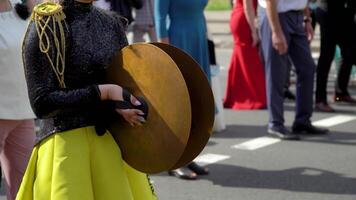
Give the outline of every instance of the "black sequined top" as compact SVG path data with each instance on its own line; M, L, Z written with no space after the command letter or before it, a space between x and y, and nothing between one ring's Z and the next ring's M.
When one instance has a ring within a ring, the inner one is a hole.
M37 134L37 143L52 134L68 130L92 125L96 125L98 120L97 109L101 103L98 85L104 83L105 69L110 63L113 56L117 51L127 45L127 41L124 29L124 24L120 17L112 13L107 12L94 7L90 4L76 2L73 0L64 0L63 5L68 27L65 31L66 45L65 80L66 88L64 89L60 88L59 83L55 75L45 54L39 51L39 39L34 22L31 22L24 40L23 51L24 64L31 105L34 112L39 119L40 130ZM56 52L52 47L49 54L54 58Z

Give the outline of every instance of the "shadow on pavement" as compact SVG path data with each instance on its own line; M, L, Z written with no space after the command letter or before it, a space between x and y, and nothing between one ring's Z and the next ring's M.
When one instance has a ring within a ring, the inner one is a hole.
M209 165L209 169L214 172L207 176L202 176L201 179L210 181L214 184L226 187L253 188L276 189L297 192L327 193L328 194L356 194L356 178L345 177L341 174L339 174L329 171L319 169L304 167L293 168L284 170L269 171L221 164L214 164Z
M267 126L258 126L240 125L228 125L225 130L219 132L213 133L212 138L251 138L262 137L267 135Z
M212 134L212 138L254 138L267 136L267 130L266 126L258 126L238 125L228 125L224 131ZM346 132L330 131L327 135L323 135L312 137L305 135L301 135L302 139L301 141L303 142L324 143L328 144L345 145L349 145L356 146L356 133ZM215 145L213 141L207 146Z
M208 141L207 145L205 146L212 146L217 145L217 142L212 141Z
M330 133L324 136L320 137L303 137L303 140L301 140L305 142L322 143L339 145L347 145L356 146L356 133L341 132L335 131L331 131ZM355 187L356 189L356 184Z
M342 114L346 114L355 115L356 113L356 111L354 110L350 110L350 108L349 107L353 105L349 104L338 103L336 104L330 104L331 107L335 109L336 112L332 113L329 113L317 111L314 110L313 113L320 113L336 115ZM295 106L290 104L284 104L284 111L289 111L294 112L295 110Z

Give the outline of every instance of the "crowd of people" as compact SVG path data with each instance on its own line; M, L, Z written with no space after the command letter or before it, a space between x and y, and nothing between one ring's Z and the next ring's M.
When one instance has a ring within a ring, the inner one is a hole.
M49 195L59 199L80 198L86 195L87 199L95 198L115 199L116 194L125 195L127 199L157 199L146 175L131 168L123 163L122 158L112 159L109 155L118 148L108 136L97 136L94 129L88 128L93 113L82 111L103 100L122 100L122 89L111 85L100 85L100 69L91 73L91 67L103 67L115 48L121 48L127 44L126 33L133 32L133 42L151 41L171 44L183 50L193 57L201 67L209 81L211 81L211 52L208 45L207 28L204 11L209 0L97 0L65 0L61 2L71 34L64 37L69 39L67 59L71 66L78 66L79 71L71 70L66 72L66 80L69 84L81 89L64 90L55 83L58 79L61 87L65 87L64 76L59 66L63 60L49 63L42 50L43 46L37 47L40 42L34 24L29 25L23 48L19 42L26 31L26 21L34 5L40 3L34 1L0 0L0 69L0 91L2 95L0 102L0 160L6 181L8 199L49 199ZM314 110L326 112L336 112L327 102L327 89L328 77L337 45L341 51L342 60L335 85L334 102L356 103L348 91L348 85L352 66L356 64L356 38L356 3L352 0L233 0L230 24L234 42L228 76L226 92L223 104L225 108L238 110L267 109L269 114L267 133L272 137L289 140L299 140L302 134L325 134L329 131L311 125L311 117ZM193 162L184 167L169 171L170 175L185 179L194 180L200 175L205 175L209 173L208 169ZM296 100L296 112L292 130L284 127L283 102L286 97ZM313 31L316 21L320 26L321 40L320 56L316 66L312 57L310 45L314 35ZM90 162L90 158L111 166L110 170L121 171L115 181L98 166L89 165L81 169L72 167L80 162ZM141 124L142 120L137 113L129 113L117 110L130 123ZM289 90L290 69L294 69L297 76L295 97ZM101 151L108 156L91 155L91 149L100 143L109 144ZM90 184L73 186L71 177L74 173ZM34 131L34 117L45 118L36 137ZM94 37L105 33L99 45L95 46ZM95 183L106 183L111 193ZM76 79L81 72L88 73L80 80ZM315 73L316 83L315 101L313 97ZM25 71L21 60L22 54L25 61ZM60 166L49 171L47 166ZM93 26L99 21L104 26ZM94 56L89 56L100 51L106 51ZM41 174L36 174L37 169L43 169ZM84 149L79 155L75 149ZM69 155L70 159L63 159L63 155ZM92 10L92 3L99 8ZM61 132L62 138L57 137L57 132ZM63 54L53 55L59 59ZM53 155L43 154L49 150ZM102 46L111 43L110 48ZM59 27L62 19L57 19ZM102 10L112 11L104 14ZM63 192L63 186L69 187ZM110 29L104 24L111 24ZM133 104L137 103L133 96ZM117 181L124 177L125 181ZM92 176L91 180L85 179Z
M229 70L228 84L224 104L225 108L240 109L258 109L267 107L269 114L268 132L271 136L283 139L300 139L300 133L315 134L325 134L327 130L318 128L312 125L310 120L313 110L325 112L336 112L328 103L327 98L327 88L328 76L335 53L336 44L341 48L342 60L335 85L334 102L356 103L348 91L348 85L352 66L356 63L353 55L356 45L354 37L355 33L356 8L354 1L345 0L341 1L316 0L292 1L234 0L230 24L234 39L234 48ZM291 131L284 126L283 103L285 97L296 100L296 111L295 120ZM313 39L316 23L320 24L320 56L316 67L310 49L310 43ZM289 91L290 71L293 66L297 75L296 84L296 96ZM316 81L315 104L313 104L313 93L315 70L316 72Z

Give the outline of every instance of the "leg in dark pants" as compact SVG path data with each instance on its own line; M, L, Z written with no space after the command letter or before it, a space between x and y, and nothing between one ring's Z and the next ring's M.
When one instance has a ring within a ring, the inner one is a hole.
M290 59L288 59L287 75L286 77L284 89L284 98L287 99L291 100L295 100L295 95L291 92L289 88L291 84L290 83L291 79L290 81L292 68L292 63Z
M280 22L288 43L289 51L289 55L293 62L296 68L298 77L297 82L297 98L296 115L295 124L309 124L312 110L313 78L315 67L303 25L303 17L302 13L290 12L278 14L280 15ZM284 121L283 114L283 88L287 74L288 54L281 55L272 47L272 34L266 16L261 16L261 39L262 51L265 63L267 92L269 113L269 127L274 127L283 126Z
M352 42L351 37L353 36L345 36L339 38L340 42L339 43L340 49L341 51L342 61L338 74L335 86L335 95L338 96L349 96L348 87L348 85L351 73L353 61L352 60L354 56L352 55L356 52L352 52Z
M287 73L288 67L287 69L288 55L281 55L273 48L272 41L272 34L265 12L259 16L261 16L261 29L260 27L261 35L261 43L263 58L265 66L266 79L267 101L268 108L269 114L269 128L275 128L280 129L284 128L284 122L283 111L284 113L283 105L284 97L283 90Z
M309 45L304 28L303 23L303 16L300 14L290 18L289 22L291 27L293 27L293 31L290 37L289 48L288 52L293 62L296 69L297 77L297 81L296 88L297 86L296 101L296 114L294 124L297 125L306 125L310 124L310 119L312 115L313 107L313 87L315 68L315 64L312 58Z
M332 25L328 19L329 18L327 12L319 8L318 8L316 12L316 17L320 26L321 41L320 56L318 60L317 71L316 95L316 103L327 103L327 87L328 77L332 61L334 57L336 45L336 35L335 31L339 31L334 29Z
M292 11L284 13L279 13L279 20L288 45L288 54L280 55L274 48L272 44L272 35L266 15L262 9L260 9L259 13L261 25L260 31L261 35L261 46L265 65L268 107L269 115L269 128L268 132L274 136L284 139L299 139L297 135L291 134L289 138L282 135L288 134L288 131L283 131L284 127L283 108L283 88L287 74L287 69L288 55L292 60L293 64L295 65L297 77L296 117L293 126L293 133L298 134L304 132L311 134L323 134L327 132L327 130L317 128L311 125L310 119L312 114L313 96L313 85L315 69L315 65L312 58L309 45L303 24L303 13Z
M355 52L353 52L352 46L355 46L355 41L356 43L355 37L356 31L356 5L355 1L349 1L342 11L342 12L338 13L342 18L338 24L340 24L338 39L339 39L339 43L343 60L342 64L339 71L338 76L335 92L336 96L344 97L348 97L350 96L347 90L351 72L352 66L355 62L356 58L354 57ZM353 102L354 104L356 102L354 99Z

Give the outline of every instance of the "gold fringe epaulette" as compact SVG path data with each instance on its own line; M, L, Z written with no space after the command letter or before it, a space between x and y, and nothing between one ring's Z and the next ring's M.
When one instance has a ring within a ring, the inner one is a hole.
M62 7L60 4L51 2L46 2L35 6L31 18L35 24L37 33L39 38L39 47L42 53L46 54L52 68L59 82L59 86L62 88L65 88L64 76L65 66L65 37L64 26L66 26L65 19L65 15ZM49 48L55 48L56 54L55 56L49 54Z
M46 2L39 4L34 7L32 15L32 19L36 19L36 17L53 16L55 16L56 15L58 19L63 20L65 19L65 15L64 15L62 6L60 4L51 2Z

